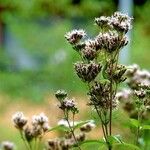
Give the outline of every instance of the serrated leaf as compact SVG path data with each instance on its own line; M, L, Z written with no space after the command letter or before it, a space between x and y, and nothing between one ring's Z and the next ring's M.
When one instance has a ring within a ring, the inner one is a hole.
M113 150L142 150L140 148L135 145L126 143L120 144L121 143L117 143L113 145Z
M130 121L131 125L137 128L141 125L140 124L138 120L134 119L130 119Z

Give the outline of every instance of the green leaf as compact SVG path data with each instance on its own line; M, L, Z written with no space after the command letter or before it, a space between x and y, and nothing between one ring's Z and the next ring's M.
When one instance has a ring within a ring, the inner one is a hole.
M102 150L101 148L105 146L105 144L106 144L104 140L87 140L79 143L81 148L84 150L85 149L99 149L100 148Z
M113 135L112 137L116 143L124 143L122 140L121 136L119 135Z
M87 140L85 141L84 141L78 144L81 144L79 145L90 144L97 144L101 145L105 144L105 142L100 140Z
M48 132L55 131L55 130L58 131L69 131L70 130L69 127L67 127L63 125L60 125L56 126L48 130Z
M74 128L74 130L79 128L84 125L88 123L93 122L93 120L87 120L85 121L81 121L74 125L73 130Z
M130 121L131 125L137 128L141 125L140 124L138 120L134 119L130 119Z
M114 136L110 136L109 135L108 140L111 145L113 145L113 143L123 143L123 142L120 135L112 135Z
M140 148L135 145L131 144L124 143L120 144L121 143L117 143L113 145L113 150L142 150Z
M140 128L143 130L150 130L150 125L144 125Z

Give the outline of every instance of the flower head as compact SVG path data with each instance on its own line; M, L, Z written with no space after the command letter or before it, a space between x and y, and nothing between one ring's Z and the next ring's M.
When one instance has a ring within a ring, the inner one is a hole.
M65 37L69 43L75 45L84 37L85 37L86 34L84 30L80 29L81 30L72 30L72 31L65 34Z
M67 97L60 103L59 108L62 109L64 111L72 111L74 113L78 113L78 109L74 100L75 99L70 99Z
M32 118L33 131L33 135L36 136L40 135L44 132L48 131L49 127L50 129L48 122L48 117L43 113L42 113L38 115L34 115Z
M92 82L90 81L94 80L101 70L101 66L102 67L100 64L96 64L96 63L91 61L90 63L87 63L89 64L83 62L79 62L75 63L74 67L76 71L76 72L79 77L80 78L85 82Z
M131 27L132 29L131 22L133 18L131 18L127 15L119 12L115 12L112 16L111 19L111 23L114 28L118 31L123 33L127 33L129 29L130 31Z
M12 116L12 120L14 124L17 129L21 129L22 131L23 127L27 124L27 119L22 112L17 112Z
M97 25L103 29L104 28L112 28L110 22L110 17L100 16L102 17L96 18L95 17L95 21L96 25Z

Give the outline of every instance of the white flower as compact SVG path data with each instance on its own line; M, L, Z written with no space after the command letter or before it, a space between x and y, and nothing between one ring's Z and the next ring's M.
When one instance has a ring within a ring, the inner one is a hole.
M35 125L41 125L41 126L46 123L48 123L48 117L43 113L39 114L41 115L34 115L32 118L32 124Z
M12 116L12 120L16 128L21 129L25 126L27 122L27 118L24 116L23 112L17 112Z

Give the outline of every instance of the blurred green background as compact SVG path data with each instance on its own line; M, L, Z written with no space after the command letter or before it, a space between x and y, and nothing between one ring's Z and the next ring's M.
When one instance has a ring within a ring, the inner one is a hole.
M65 33L75 28L84 28L90 36L96 33L97 29L94 25L93 18L103 15L110 15L118 9L118 0L0 0L0 42L1 46L0 51L0 93L9 95L15 97L23 97L39 102L42 100L44 95L62 88L74 93L83 93L85 88L75 75L73 68L73 64L77 59L78 56L66 42L64 38ZM134 63L138 63L141 67L148 68L150 62L149 58L150 36L150 4L149 0L134 0L133 14L134 20L131 41L131 48L129 52L130 60L129 64Z
M1 133L0 140L11 139L17 142L22 149L18 140L19 135L16 133L11 135L12 129L2 130L9 126L11 114L18 109L25 111L30 115L33 110L32 105L36 105L35 108L34 113L42 109L44 111L49 113L49 106L46 106L48 102L42 101L51 95L58 89L64 89L73 94L81 96L85 93L86 86L80 82L80 81L74 72L73 63L78 60L78 56L76 53L66 41L64 37L64 34L69 31L76 28L82 28L87 31L88 35L92 36L96 34L98 30L94 25L94 18L103 15L111 15L114 11L118 10L118 0L0 0L0 114L1 112L0 119L1 123L0 125ZM133 13L134 18L130 41L131 45L129 52L129 60L128 64L138 63L141 67L149 69L150 59L150 0L134 0ZM125 129L123 130L116 126L118 130L124 132L126 138L132 138ZM17 104L18 100L22 100L21 104ZM86 117L83 113L83 118L88 118L86 113ZM27 106L25 102L28 102Z

